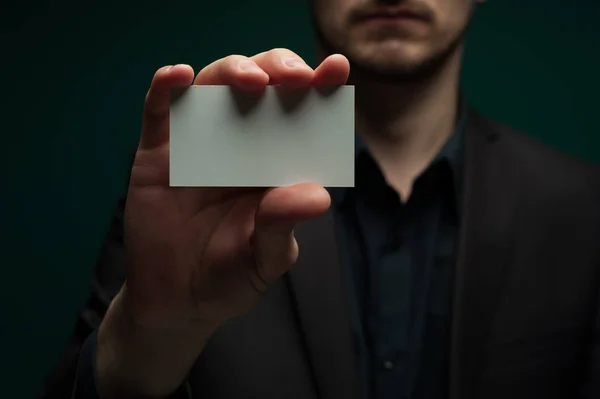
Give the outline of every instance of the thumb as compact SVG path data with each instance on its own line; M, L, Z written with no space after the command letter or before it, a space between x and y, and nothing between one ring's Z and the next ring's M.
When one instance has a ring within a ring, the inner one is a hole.
M330 206L330 198L328 192L321 186L311 183L302 183L294 186L275 188L266 192L259 205L255 218L255 227L251 244L261 291L265 290L267 285L273 282L290 269L297 259L299 249L293 233L294 226L299 222L306 221L317 217L324 213Z
M156 71L149 90L146 96L142 124L142 132L140 140L140 147L150 149L165 143L169 137L169 117L170 93L172 89L182 89L188 87L192 82L194 75L193 69L187 65L177 65L164 67Z

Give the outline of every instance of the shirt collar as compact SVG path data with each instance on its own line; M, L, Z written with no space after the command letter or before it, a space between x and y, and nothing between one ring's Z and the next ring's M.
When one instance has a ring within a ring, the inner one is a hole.
M462 189L463 153L465 131L468 115L468 108L465 101L462 98L459 105L459 117L456 125L455 130L441 150L436 156L429 166L442 162L448 162L451 172L456 199L458 205ZM331 188L329 191L333 202L338 205L344 202L349 192L349 188ZM355 133L355 164L360 156L370 156L368 149L364 141L360 139L359 135Z

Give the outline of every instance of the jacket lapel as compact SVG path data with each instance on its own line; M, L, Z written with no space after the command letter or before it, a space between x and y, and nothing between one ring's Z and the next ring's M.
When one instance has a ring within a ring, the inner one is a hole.
M510 148L503 139L502 131L475 113L470 113L466 132L464 191L461 215L462 221L454 285L450 372L450 399L465 399L474 398L477 373L481 370L485 341L492 327L494 315L502 297L513 256L513 241L516 216L515 212L519 193L519 170L510 157Z
M513 255L513 241L519 190L519 169L512 161L500 130L477 114L471 111L466 129L464 184L464 193L461 212L462 220L457 262L454 281L450 370L450 399L473 399L476 386L474 381L481 367L485 340L491 330L495 311L502 297ZM333 213L329 211L318 219L298 226L296 230L300 251L298 262L287 276L313 371L320 399L358 398L356 369L347 300L335 237Z
M295 233L300 249L300 255L297 263L288 275L292 295L294 299L310 362L313 370L320 399L358 398L358 392L354 354L347 300L335 237L334 221L332 210L315 220L297 226Z

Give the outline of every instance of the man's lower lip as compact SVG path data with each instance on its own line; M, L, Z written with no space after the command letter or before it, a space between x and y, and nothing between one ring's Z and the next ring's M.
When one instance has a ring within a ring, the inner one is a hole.
M422 19L419 18L414 16L404 15L399 15L397 16L380 16L372 17L365 19L365 22L373 22L394 23L410 21L417 22L422 22Z

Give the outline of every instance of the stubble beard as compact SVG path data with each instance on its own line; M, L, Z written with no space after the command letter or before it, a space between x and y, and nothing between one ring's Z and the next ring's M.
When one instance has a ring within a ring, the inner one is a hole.
M315 14L311 9L311 17L318 45L324 54L342 54L348 58L350 65L351 76L360 76L379 83L396 84L416 84L427 81L438 74L448 63L453 56L461 49L472 18L472 12L466 25L450 42L440 49L415 62L385 62L381 60L369 60L352 56L351 51L347 51L343 46L339 46L329 39L320 25ZM381 32L381 40L385 40L385 32Z

